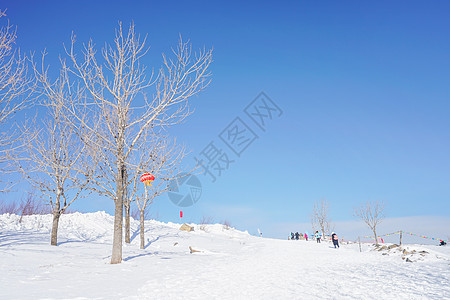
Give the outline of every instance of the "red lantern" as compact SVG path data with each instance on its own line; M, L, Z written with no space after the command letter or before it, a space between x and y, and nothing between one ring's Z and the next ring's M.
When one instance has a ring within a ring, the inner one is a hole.
M151 185L151 182L155 180L155 178L153 174L149 173L144 173L140 178L141 182L145 183L147 185Z

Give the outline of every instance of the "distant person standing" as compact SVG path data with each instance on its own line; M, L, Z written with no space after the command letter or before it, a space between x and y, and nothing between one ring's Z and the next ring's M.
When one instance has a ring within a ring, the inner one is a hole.
M316 230L315 236L317 243L321 243L321 236L319 232L317 231Z
M332 232L331 238L335 249L336 247L339 248L338 236L337 235L335 232Z
M305 234L304 237L305 235L305 240L308 241L308 234L306 232Z
M299 240L299 234L297 231L295 234L295 239L298 240Z
M294 234L295 233L291 232L291 240L294 240Z

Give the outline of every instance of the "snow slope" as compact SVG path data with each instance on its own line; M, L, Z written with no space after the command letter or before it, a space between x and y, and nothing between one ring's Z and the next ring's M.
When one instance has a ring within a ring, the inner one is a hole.
M20 224L18 215L0 215L0 299L393 299L439 299L450 298L450 247L410 245L403 246L407 254L397 248L377 250L371 245L364 245L361 253L357 244L341 245L341 249L333 249L329 243L267 239L251 236L245 232L225 228L221 225L194 225L195 232L178 231L180 224L146 221L146 249L139 250L138 221L132 221L132 243L123 247L123 264L109 265L112 243L112 231L113 217L103 212L86 214L77 213L61 216L58 247L49 246L51 215L25 217ZM189 246L201 252L190 253Z

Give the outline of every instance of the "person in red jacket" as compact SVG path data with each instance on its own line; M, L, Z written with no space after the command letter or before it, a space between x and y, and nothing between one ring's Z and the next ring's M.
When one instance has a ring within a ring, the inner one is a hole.
M335 232L332 232L331 238L333 242L333 243L335 249L337 245L337 248L339 248L338 236L337 235Z

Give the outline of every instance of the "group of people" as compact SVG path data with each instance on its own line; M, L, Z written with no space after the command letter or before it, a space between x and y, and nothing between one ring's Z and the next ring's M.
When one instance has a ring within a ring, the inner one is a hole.
M304 240L308 241L308 233L302 234L304 233L294 232L296 233L291 232L289 237L287 238L290 240ZM336 233L332 231L331 238L332 243L333 241L334 248L339 248L339 239ZM324 237L324 236L321 232L317 231L313 234L312 239L315 239L317 243L321 243L321 241ZM439 240L439 246L445 246L447 245L446 241L442 240Z
M296 232L296 233L291 232L290 238L287 239L294 240L300 240L298 239L304 240L302 239L308 240L308 236L306 232L305 234Z
M296 232L296 233L291 232L291 234L289 238L287 239L294 240L299 240L299 239L308 241L308 235L306 232L305 234ZM331 237L331 241L333 242L334 248L339 248L339 240L337 234L334 232L332 232ZM319 231L316 231L314 234L314 238L315 238L317 243L321 243L321 240L323 236Z

